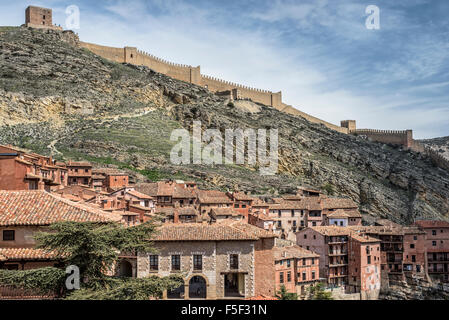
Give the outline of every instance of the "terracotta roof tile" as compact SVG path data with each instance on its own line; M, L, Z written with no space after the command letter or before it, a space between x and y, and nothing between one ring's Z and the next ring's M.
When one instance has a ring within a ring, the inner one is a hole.
M266 238L275 237L275 235L257 227L246 224L246 223L234 221L225 221L213 224L193 223L165 224L158 228L158 234L151 240L158 241L238 241L255 241L261 238Z
M420 227L425 228L436 228L440 227L445 228L449 228L449 222L445 221L427 220L418 220L414 223Z
M129 190L131 191L127 191L126 193L138 198L143 199L151 199L149 200L154 199L150 196L135 190Z
M50 260L58 258L56 254L42 249L28 248L0 248L0 261L17 260Z
M0 191L0 226L27 225L48 225L52 223L63 221L94 222L99 222L118 221L119 217L110 214L98 209L95 209L86 205L76 203L44 191Z
M319 255L309 250L307 250L296 245L292 245L294 246L282 247L277 247L273 248L273 252L275 260L281 260L291 258L302 258L315 257L319 257Z

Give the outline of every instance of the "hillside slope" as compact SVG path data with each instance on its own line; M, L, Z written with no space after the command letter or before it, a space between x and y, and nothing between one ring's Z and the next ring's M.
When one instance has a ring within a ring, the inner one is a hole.
M273 194L293 192L298 185L309 185L335 191L335 195L345 195L358 202L366 221L378 216L390 218L397 222L411 222L415 217L447 219L449 214L449 173L433 166L427 157L400 148L366 141L359 137L344 135L266 106L245 102L230 103L200 87L169 78L146 68L111 63L85 50L74 47L71 32L40 31L21 28L0 28L0 143L10 143L61 158L85 159L100 164L116 164L152 179L171 178L196 179L202 186L222 189L235 188L260 194ZM207 128L279 128L279 175L262 177L256 168L234 165L213 166L198 165L178 166L170 164L169 153L175 142L170 141L170 134L174 128L191 128L193 120L200 120Z
M422 140L421 141L422 143L427 146L438 152L447 159L449 160L449 137L440 137L438 138Z

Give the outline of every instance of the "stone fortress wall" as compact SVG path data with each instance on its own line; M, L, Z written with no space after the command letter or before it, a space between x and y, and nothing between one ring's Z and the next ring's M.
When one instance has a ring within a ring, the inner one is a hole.
M106 59L121 63L127 63L146 66L155 71L179 80L205 87L212 92L234 91L234 96L249 99L256 102L273 107L280 111L304 118L311 122L325 125L327 127L345 134L349 133L347 128L338 126L325 121L298 110L293 107L282 102L282 92L274 92L250 87L206 75L201 74L200 66L194 67L187 65L173 63L159 58L151 54L141 51L134 47L117 48L99 45L80 41L79 45Z

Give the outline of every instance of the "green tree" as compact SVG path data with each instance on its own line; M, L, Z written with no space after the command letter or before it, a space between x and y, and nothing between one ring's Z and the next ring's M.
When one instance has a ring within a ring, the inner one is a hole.
M280 299L281 300L298 300L298 296L296 293L292 293L288 292L285 286L286 285L281 285L280 290L276 293L276 297Z
M154 276L146 278L124 278L108 276L107 272L112 271L114 266L118 261L120 252L134 253L139 252L156 252L150 239L156 231L156 225L150 222L131 227L126 227L117 223L95 223L61 222L50 226L49 232L42 232L37 234L38 248L60 255L65 265L75 265L80 269L81 289L68 292L68 299L108 299L112 300L133 299L139 300L154 297L161 297L164 290L172 290L183 284L182 278L178 275L162 278ZM28 271L10 271L0 272L0 285L11 285L18 288L33 289L44 292L63 292L65 282L65 272L57 268L44 268Z
M309 287L309 299L314 300L333 300L332 293L330 292L325 291L323 283L317 283L316 285L312 286Z
M335 193L335 189L333 185L329 183L325 184L327 185L322 186L322 189L325 190L328 194L329 195L334 195Z

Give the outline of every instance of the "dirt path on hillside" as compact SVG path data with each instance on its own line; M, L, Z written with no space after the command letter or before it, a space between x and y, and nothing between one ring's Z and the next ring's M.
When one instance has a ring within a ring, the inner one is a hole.
M135 118L143 116L152 112L156 109L154 108L147 108L137 113L130 113L112 116L100 117L96 117L86 118L86 120L100 120L97 124L101 125L107 121L117 121L121 118ZM59 137L51 141L47 146L48 149L50 149L50 155L53 156L58 155L58 154L62 155L62 151L61 153L56 147L56 144L61 140L67 137L69 134L67 134ZM71 135L75 134L85 129L85 127L82 127L78 129L70 133L70 136Z

